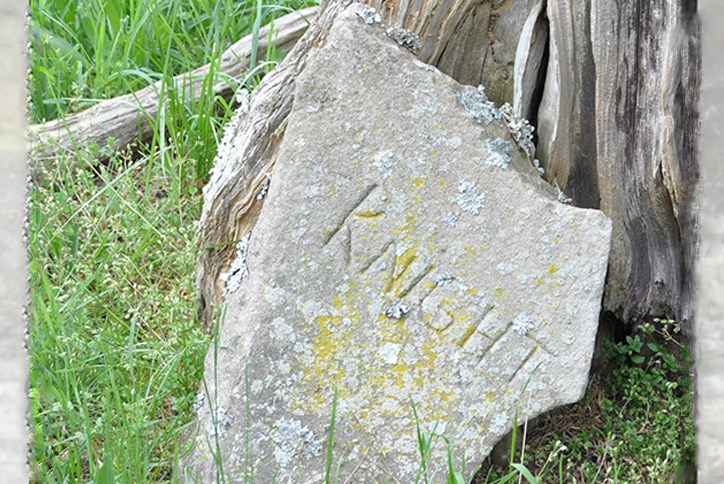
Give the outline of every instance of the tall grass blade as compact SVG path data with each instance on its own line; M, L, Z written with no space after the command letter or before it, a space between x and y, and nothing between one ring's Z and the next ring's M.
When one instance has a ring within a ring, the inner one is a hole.
M332 406L332 410L327 442L327 450L325 464L325 476L324 480L325 484L332 484L331 477L331 471L333 459L334 435L336 417L338 394L338 390L335 385Z

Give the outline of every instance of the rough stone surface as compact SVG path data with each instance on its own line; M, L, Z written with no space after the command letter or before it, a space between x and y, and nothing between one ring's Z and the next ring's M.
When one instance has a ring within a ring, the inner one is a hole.
M215 452L220 448L223 470L237 483L253 475L254 482L315 483L324 480L326 445L335 387L338 391L333 456L341 482L414 482L420 463L413 402L421 431L444 435L454 443L458 469L464 450L466 479L512 425L516 411L533 415L579 399L585 388L594 343L610 241L610 222L601 212L562 205L515 142L501 118L473 88L463 86L419 61L384 34L385 27L355 14L356 4L338 17L326 43L313 52L296 86L295 102L264 205L250 239L239 250L244 277L228 290L226 316L207 358L204 396L197 399L200 426L195 449L184 465L203 482L212 482L216 475ZM429 463L433 483L444 478L446 449L443 439L435 439Z

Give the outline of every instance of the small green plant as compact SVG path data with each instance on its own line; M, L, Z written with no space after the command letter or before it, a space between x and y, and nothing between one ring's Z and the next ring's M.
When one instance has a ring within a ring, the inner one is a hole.
M447 454L447 475L446 480L447 484L461 484L465 482L465 457L464 448L460 470L457 469L454 457L454 443L449 437L435 433L437 426L437 421L431 432L421 431L417 411L414 403L411 398L410 402L415 423L418 446L420 454L420 465L415 482L429 483L433 477L428 474L430 466L431 449L434 439L438 437L445 442ZM476 476L474 482L489 484L504 484L525 478L529 484L538 484L538 480L524 464L514 462L516 445L515 438L512 439L510 465L507 473L499 477L494 477L492 467L481 481L480 466L473 470L472 475ZM561 445L556 447L555 452L548 457L550 461L566 448ZM517 428L517 411L514 420L513 433ZM547 467L547 462L542 471Z
M526 462L530 468L537 468L544 465L555 441L565 441L567 449L559 466L559 475L565 475L565 483L575 479L580 482L687 482L683 473L686 468L695 468L695 439L688 347L682 338L680 324L668 319L655 319L649 323L641 325L636 333L617 343L606 342L604 350L611 363L608 371L593 376L583 401L552 417L542 425L550 429L545 435L538 436ZM551 474L538 471L542 479L552 479Z
M640 364L644 362L644 357L640 354L643 344L639 336L634 336L626 335L625 339L625 343L618 343L612 347L621 355L629 357L631 361L637 364Z

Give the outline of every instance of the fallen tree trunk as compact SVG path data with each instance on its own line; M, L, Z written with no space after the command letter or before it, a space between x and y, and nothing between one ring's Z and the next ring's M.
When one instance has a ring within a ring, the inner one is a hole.
M161 81L135 92L104 101L88 109L59 120L30 126L29 130L32 177L37 180L54 167L53 161L62 153L73 153L81 147L90 144L105 146L109 140L113 140L113 148L122 148L138 138L146 139L153 133L153 124L166 97L163 89L174 89L186 99L198 99L212 69L211 65L207 64L192 71L175 76L171 86L167 86ZM284 16L261 28L258 37L257 52L263 53L270 46L283 51L290 50L307 29L318 13L318 7L311 7ZM250 34L235 43L222 54L219 65L214 67L219 76L219 80L214 79L213 93L228 100L234 93L235 83L227 80L243 78L249 71L254 36Z
M389 35L461 83L484 84L492 101L514 103L514 111L532 118L539 130L537 155L546 169L546 179L566 192L577 206L603 209L614 221L613 241L604 308L629 323L655 314L688 321L692 311L692 268L696 244L695 188L698 180L695 145L700 71L699 58L699 21L689 2L670 2L661 6L653 0L518 1L426 0L415 2L369 0L392 29ZM221 277L239 251L234 245L253 229L294 97L295 76L303 69L308 51L323 40L334 17L350 0L331 0L324 5L318 18L281 65L265 79L229 125L217 157L211 180L205 189L203 211L199 229L199 245L205 248L197 268L200 308L208 326L213 322L213 307L222 302L224 289Z

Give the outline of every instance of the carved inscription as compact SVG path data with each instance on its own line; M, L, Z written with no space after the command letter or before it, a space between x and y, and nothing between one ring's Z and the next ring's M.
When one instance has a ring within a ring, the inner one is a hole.
M469 286L449 273L437 270L437 254L424 253L412 243L398 240L395 228L401 223L387 208L389 198L384 188L372 183L359 192L349 207L341 213L338 224L329 231L325 246L336 238L341 238L342 256L350 273L378 295L376 302L368 305L368 314L374 320L382 316L392 319L406 318L409 324L422 323L449 344L452 351L458 351L475 359L479 370L498 367L504 358L503 370L496 371L495 382L503 386L515 379L516 375L539 350L552 357L551 352L534 338L534 323L528 321L521 315L516 320L504 321L496 309L477 288Z

